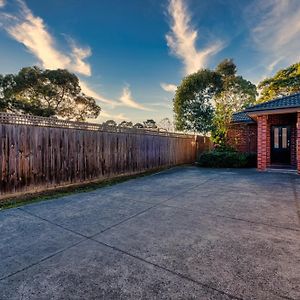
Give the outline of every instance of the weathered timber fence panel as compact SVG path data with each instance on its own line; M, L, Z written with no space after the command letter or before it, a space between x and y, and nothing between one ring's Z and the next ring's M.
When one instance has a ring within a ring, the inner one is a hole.
M195 136L145 130L136 130L112 127L104 128L100 125L64 121L45 118L0 114L0 199L16 193L41 191L52 188L104 179L122 175L137 174L151 169L195 162L196 148Z

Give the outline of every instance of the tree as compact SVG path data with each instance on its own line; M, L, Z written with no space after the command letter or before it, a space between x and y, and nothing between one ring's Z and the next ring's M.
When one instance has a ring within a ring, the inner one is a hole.
M95 118L99 115L101 108L96 103L95 99L82 93L77 76L65 70L60 69L56 70L43 70L37 67L28 67L22 69L16 74L11 74L0 77L0 97L2 105L0 107L1 111L8 111L20 113L25 113L42 116L55 116L70 120L78 120L82 121L88 118Z
M233 76L236 74L237 70L236 66L233 61L232 59L224 59L224 60L220 62L216 68L216 72L220 74L225 77L232 76Z
M227 134L232 118L232 114L245 108L255 102L257 93L256 86L249 81L245 80L242 76L236 76L236 66L232 60L226 59L217 66L216 71L222 77L222 90L214 96L215 110L213 121L212 137L215 143L221 145L226 145L227 139Z
M144 126L144 128L155 129L157 128L156 122L152 119L149 119L143 122Z
M46 109L41 106L40 101L33 101L35 100L27 101L23 100L25 99L20 99L18 92L20 89L20 80L18 80L17 75L9 74L4 76L0 74L0 111L7 112L15 112L19 113L19 112L48 117L54 115L54 110L51 108ZM32 78L27 78L27 81L32 81Z
M296 63L288 67L277 72L273 77L265 79L258 84L258 88L260 89L260 96L258 100L259 103L271 100L278 97L287 96L296 93L300 92L300 63Z
M144 125L141 123L137 123L133 125L133 128L139 128L140 129L144 128Z
M163 129L169 132L170 132L174 131L174 127L172 123L169 118L165 117L167 118L163 118L158 124L158 127L161 129Z
M109 120L105 121L102 125L107 126L113 126L113 127L117 126L117 123L113 120Z
M215 70L203 69L195 73L190 75L183 79L181 84L177 89L174 100L175 123L176 129L181 130L200 132L205 134L211 132L215 142L221 144L226 142L226 135L233 113L242 109L254 103L257 95L256 86L242 77L236 74L237 70L236 66L231 59L226 59L219 63Z
M181 83L177 88L174 100L175 124L176 129L182 131L192 131L204 133L208 133L212 128L212 120L214 111L212 103L213 98L221 89L221 76L215 72L207 69L203 69L184 78Z
M120 127L127 128L132 128L133 127L133 123L130 121L122 121L119 125Z

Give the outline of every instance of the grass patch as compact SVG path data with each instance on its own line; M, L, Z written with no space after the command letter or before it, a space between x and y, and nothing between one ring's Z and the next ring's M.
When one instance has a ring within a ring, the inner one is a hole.
M101 188L110 186L127 181L133 179L144 177L158 172L172 168L173 167L167 167L155 169L141 173L132 175L125 175L98 181L77 184L75 185L50 189L42 192L30 193L21 196L17 196L1 200L0 201L0 211L6 209L14 208L22 206L26 204L35 203L39 202L53 199L74 194L87 192L95 190Z

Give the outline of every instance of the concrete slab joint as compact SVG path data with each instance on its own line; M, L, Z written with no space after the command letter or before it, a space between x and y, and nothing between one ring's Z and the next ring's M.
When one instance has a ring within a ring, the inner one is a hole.
M297 212L297 196L300 192L300 176L288 174L257 172L253 169L204 169L196 167L178 167L159 173L84 193L69 195L61 198L30 204L17 208L0 211L0 299L55 299L198 299L202 300L241 299L275 300L280 299L300 299L300 251L300 224Z

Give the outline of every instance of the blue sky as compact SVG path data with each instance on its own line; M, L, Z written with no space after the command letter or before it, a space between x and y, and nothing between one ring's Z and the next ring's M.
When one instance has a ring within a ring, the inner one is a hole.
M132 0L62 0L41 1L37 0L0 0L0 73L14 73L24 66L37 65L47 68L67 68L79 76L84 92L96 98L103 110L97 123L107 119L141 121L151 117L158 121L165 117L172 118L172 100L175 88L184 76L204 67L214 68L218 62L225 58L233 58L238 67L239 74L256 83L262 79L273 74L279 69L300 60L300 0Z

